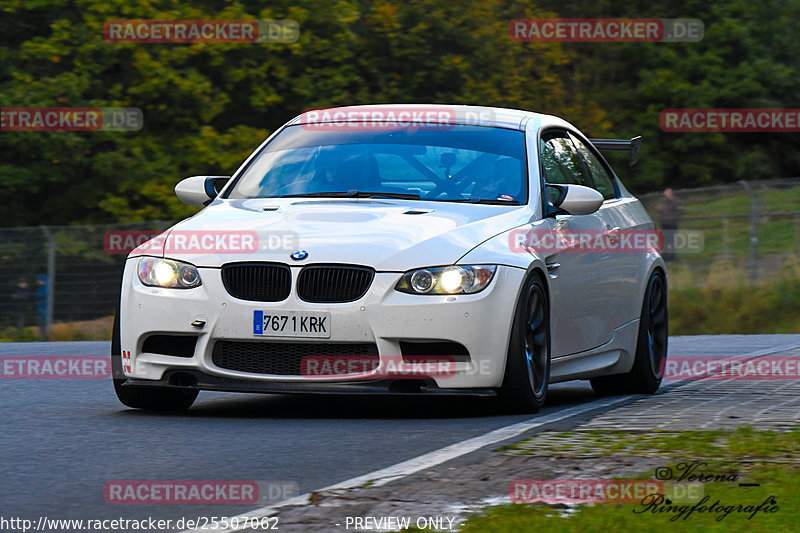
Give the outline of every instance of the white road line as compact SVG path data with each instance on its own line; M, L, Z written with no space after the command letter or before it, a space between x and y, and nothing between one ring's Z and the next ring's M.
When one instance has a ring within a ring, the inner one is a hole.
M483 435L462 441L391 466L320 489L317 492L358 487L368 483L372 486L379 486L440 464L480 449L515 437L532 429L594 410L610 407L631 400L631 395L604 399L600 399L584 404L497 429ZM272 505L261 507L235 517L242 523L247 518L272 516L284 507L309 504L312 493L306 493ZM793 344L770 348L744 354L738 357L756 358L762 356L800 348L800 344ZM672 382L665 392L686 385L686 380ZM220 533L234 533L248 528L240 527L220 531ZM198 533L204 530L188 530L183 533Z
M483 435L465 440L382 469L335 484L318 490L318 492L359 487L369 482L372 486L379 486L415 473L438 465L480 449L515 437L532 429L595 410L609 407L629 401L633 396L629 395L610 398L600 399L497 429ZM308 504L312 494L306 493L273 505L262 507L237 516L239 523L243 523L247 518L271 516L283 507ZM219 530L219 533L230 533L248 528L241 527ZM188 530L186 533L204 531L202 530Z
M738 357L758 357L766 355L769 355L783 351L788 351L800 348L800 344L794 343L796 344L786 345L779 347L769 348L745 354Z

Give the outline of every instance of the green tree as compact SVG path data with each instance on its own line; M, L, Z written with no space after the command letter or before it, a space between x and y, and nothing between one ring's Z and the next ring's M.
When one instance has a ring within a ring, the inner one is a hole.
M136 5L120 0L85 0L76 3L51 1L1 2L0 103L7 107L59 106L138 107L144 111L144 129L134 132L17 132L0 135L4 157L0 167L0 186L18 199L7 210L2 225L121 221L183 217L193 211L175 200L172 189L179 178L194 174L229 174L276 127L307 108L380 102L437 102L495 105L590 115L597 114L597 107L583 102L569 102L567 90L554 73L570 61L558 45L521 45L508 39L508 17L505 2L470 0L457 5L439 0L413 0L402 3L347 2L279 1L262 10L259 3L204 1L188 6L176 1L147 2ZM111 19L263 19L292 18L301 25L300 41L288 44L143 44L106 42L101 34L104 22Z

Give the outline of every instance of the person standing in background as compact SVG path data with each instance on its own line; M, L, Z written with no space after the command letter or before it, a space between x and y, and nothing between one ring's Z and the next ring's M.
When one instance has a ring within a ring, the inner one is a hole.
M13 313L14 317L15 325L19 330L25 327L30 308L30 301L31 293L28 282L24 277L20 277L14 290L11 295Z
M672 188L666 188L663 192L663 198L656 204L655 209L658 215L660 229L665 233L664 238L664 249L662 255L665 261L670 263L674 258L674 251L672 251L672 244L674 241L674 232L678 229L679 223L684 211L682 204L679 199L675 196Z
M39 274L37 280L37 287L35 291L36 311L40 332L44 332L46 328L48 301L48 278L46 274Z

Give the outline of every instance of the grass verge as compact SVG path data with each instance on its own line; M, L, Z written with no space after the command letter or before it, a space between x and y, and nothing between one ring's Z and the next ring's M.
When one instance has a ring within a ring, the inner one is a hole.
M113 315L93 320L59 323L53 324L51 341L110 341L113 322ZM24 342L45 340L38 327L30 327L20 328L8 327L0 329L0 342Z
M699 506L690 513L693 503L674 503L675 510L658 511L659 507L633 503L612 503L580 504L566 513L563 505L533 504L513 504L490 507L471 517L460 530L464 533L551 532L583 533L592 532L615 533L664 530L679 532L730 532L797 531L800 510L800 428L789 432L755 431L746 427L733 431L654 432L646 434L631 432L592 432L546 433L503 449L504 453L545 455L550 454L602 456L615 454L659 456L664 458L664 465L677 474L681 470L680 465L697 461L704 463L697 472L708 474L736 473L736 480L703 482L705 511ZM758 512L753 516L748 512L739 512L737 506L756 506L773 497L777 509L770 513ZM655 471L642 473L642 478L655 479ZM722 510L708 511L709 507L718 501ZM740 486L744 482L758 486Z
M669 299L670 335L720 334L800 333L800 267L795 262L784 266L776 276L759 283L749 283L746 270L719 264L698 284L693 274L680 266L669 267L670 292Z

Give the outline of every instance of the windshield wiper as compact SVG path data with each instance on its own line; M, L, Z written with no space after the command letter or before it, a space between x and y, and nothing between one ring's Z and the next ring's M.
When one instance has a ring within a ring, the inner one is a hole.
M470 203L479 204L502 205L521 205L519 201L513 200L489 199L479 198L471 197L473 198L450 199L446 199L436 200L434 201L447 202L451 202Z
M355 190L347 191L317 192L282 195L281 198L302 197L328 197L351 198L378 198L382 197L386 198L412 200L420 200L420 196L416 194L406 193L378 192L367 192Z

